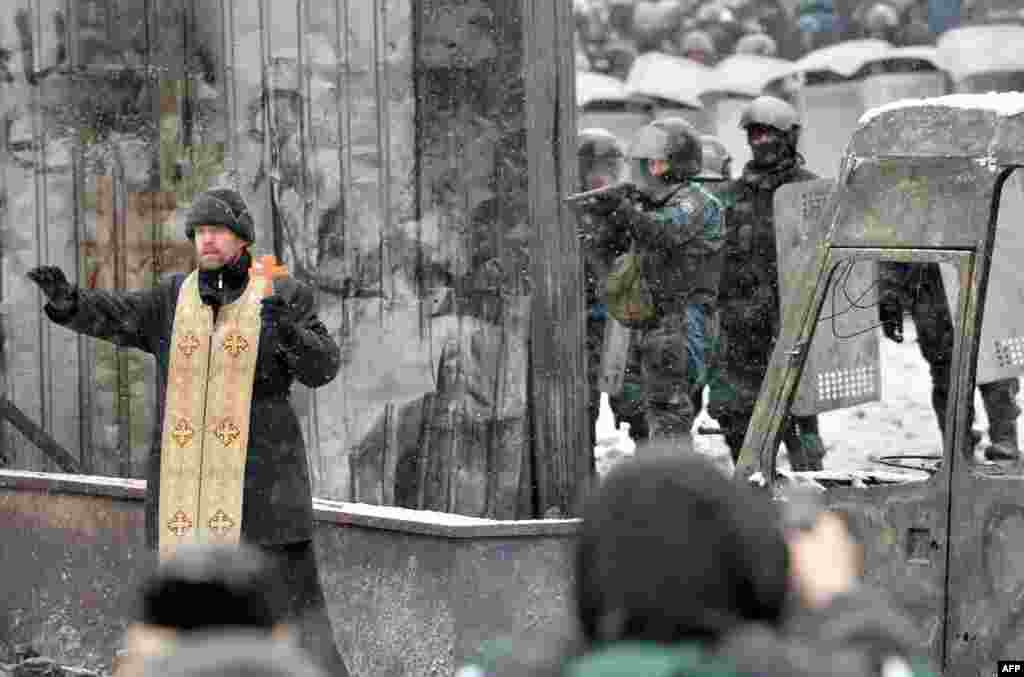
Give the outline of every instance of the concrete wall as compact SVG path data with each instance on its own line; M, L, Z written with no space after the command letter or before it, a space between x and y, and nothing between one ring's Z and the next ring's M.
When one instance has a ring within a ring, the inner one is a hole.
M573 537L578 526L577 520L495 521L438 513L317 500L317 551L337 643L354 677L449 675L482 641L507 635L561 632L568 622ZM156 559L143 545L143 481L8 471L0 471L0 615L0 640L9 644L28 643L61 663L108 667L137 602L135 592Z

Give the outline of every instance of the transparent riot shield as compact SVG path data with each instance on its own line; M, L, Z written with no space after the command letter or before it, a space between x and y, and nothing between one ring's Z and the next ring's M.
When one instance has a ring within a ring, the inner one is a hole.
M797 106L801 115L802 127L800 143L800 150L807 161L807 169L823 177L835 177L848 142L858 126L860 117L864 110L861 98L861 80L850 79L832 83L803 86L797 93Z
M915 73L886 73L867 77L861 83L862 107L867 110L903 99L917 99L941 96L946 93L947 85L945 73L938 71Z
M603 128L615 135L624 144L629 144L636 132L654 119L651 108L647 103L632 101L618 101L603 100L590 102L577 112L577 126L580 130L590 128Z
M864 332L850 324L856 318L860 323L862 313L843 312L873 308L877 301L874 264L866 260L841 269L832 286L836 291L836 299L830 299L837 309L817 328L792 410L795 415L806 416L879 400L881 377L878 334L874 331ZM813 260L813 251L825 238L827 225L822 219L834 182L829 178L781 186L775 193L774 206L781 304L784 308L798 298L806 262Z
M712 121L714 135L725 145L733 160L732 164L734 168L741 169L751 158L751 153L746 134L739 124L743 112L752 100L747 96L726 95L716 96L706 98L706 109Z
M1024 279L1020 275L1019 260L1024 248L1024 234L1020 227L1020 215L1024 213L1024 172L1016 170L1003 184L999 205L995 243L993 248L976 374L976 384L982 384L1019 376L1024 370ZM952 308L957 307L958 282L947 274L943 282Z

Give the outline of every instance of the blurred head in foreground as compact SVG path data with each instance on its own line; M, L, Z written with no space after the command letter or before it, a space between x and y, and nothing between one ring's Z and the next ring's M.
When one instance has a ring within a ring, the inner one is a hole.
M183 546L169 559L161 563L156 572L142 587L139 617L128 628L125 641L125 655L118 668L118 677L137 675L144 659L172 652L179 642L191 637L220 632L247 632L268 639L287 640L289 635L285 621L285 607L281 595L278 571L262 553L247 546L207 546Z
M776 511L769 498L729 479L705 459L694 455L665 454L629 460L614 468L587 499L576 561L576 608L585 638L590 642L631 640L673 643L686 640L713 643L744 623L780 624L788 587L788 554Z

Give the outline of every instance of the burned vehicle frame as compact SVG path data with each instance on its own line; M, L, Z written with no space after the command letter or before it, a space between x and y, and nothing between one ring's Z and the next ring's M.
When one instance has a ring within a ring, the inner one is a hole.
M1024 94L956 95L892 104L867 113L852 137L818 227L822 234L795 293L783 305L781 327L736 470L737 477L761 483L784 499L786 474L778 472L776 457L786 419L791 413L816 332L827 331L829 291L837 276L860 261L939 262L957 273L946 282L959 286L951 312L955 329L942 456L924 481L908 482L884 473L808 472L823 491L824 504L847 515L864 542L866 581L888 590L918 622L925 641L921 647L948 676L991 675L997 660L1024 656L1024 471L1019 462L1006 465L974 462L963 447L971 443L971 414L980 352L992 349L982 331L986 300L999 291L989 280L998 227L1019 227L1023 213L999 219L1002 192L1013 172L1024 165Z

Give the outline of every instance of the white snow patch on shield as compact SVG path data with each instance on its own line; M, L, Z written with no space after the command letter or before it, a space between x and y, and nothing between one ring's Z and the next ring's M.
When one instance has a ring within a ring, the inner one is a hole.
M1001 116L1011 116L1024 113L1024 92L991 92L984 94L956 94L924 99L905 99L874 108L864 113L859 120L859 125L865 125L877 116L890 111L911 107L940 107L991 111Z

